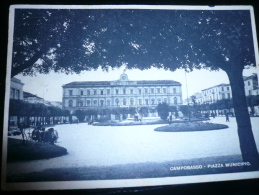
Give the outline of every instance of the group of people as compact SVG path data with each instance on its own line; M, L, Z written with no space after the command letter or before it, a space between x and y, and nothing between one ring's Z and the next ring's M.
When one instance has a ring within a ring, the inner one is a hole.
M138 113L137 112L134 116L134 121L137 122L142 122L142 116Z
M49 143L54 144L56 142L57 142L58 137L58 133L56 129L55 131L54 128L50 128L46 130L44 129L46 128L42 127L38 126L40 127L35 127L33 131L32 132L31 136L32 140L34 140L40 142L51 142Z

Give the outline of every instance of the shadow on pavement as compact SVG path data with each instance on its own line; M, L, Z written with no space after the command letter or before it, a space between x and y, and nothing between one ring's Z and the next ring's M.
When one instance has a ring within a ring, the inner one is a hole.
M122 164L110 166L99 166L81 167L61 168L49 169L39 172L35 172L17 175L11 175L7 176L7 182L29 182L52 181L69 181L92 180L124 179L152 178L164 177L187 176L195 175L216 174L227 173L253 171L253 166L248 162L242 162L242 157L239 155L233 155L231 156L224 156L203 158L186 160L169 161L165 162L157 163L148 162L144 163L128 164Z

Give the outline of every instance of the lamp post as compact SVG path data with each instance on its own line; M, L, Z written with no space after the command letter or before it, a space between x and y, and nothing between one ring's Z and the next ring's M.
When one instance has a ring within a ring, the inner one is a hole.
M187 99L188 113L188 120L191 121L190 112L189 103L188 92L188 88L187 79L186 72L185 70L185 75L186 87Z

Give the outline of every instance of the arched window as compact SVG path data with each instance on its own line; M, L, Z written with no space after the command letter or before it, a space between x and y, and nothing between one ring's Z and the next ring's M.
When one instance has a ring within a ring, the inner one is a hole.
M130 105L134 105L134 99L132 97L130 100Z
M123 101L123 105L126 105L126 99L124 97Z
M155 99L152 99L151 102L152 105L156 104L155 103Z
M73 107L73 101L71 100L68 101L69 107Z
M148 99L145 99L146 106L147 104L148 106L149 101L148 103Z
M95 100L93 102L95 107L96 105L97 107L97 100Z
M119 104L119 99L117 99L115 100L117 107Z
M104 106L104 100L100 100L100 106Z
M174 97L174 104L177 104L177 97Z
M90 106L91 102L90 100L87 100L87 106Z

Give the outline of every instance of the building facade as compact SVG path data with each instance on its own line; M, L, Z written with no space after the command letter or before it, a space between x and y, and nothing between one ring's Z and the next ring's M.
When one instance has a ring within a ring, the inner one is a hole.
M21 80L14 77L12 79L11 77L10 90L10 99L16 99L23 100L23 88L24 84L21 81Z
M199 104L211 104L216 102L219 100L228 99L232 99L232 92L230 84L224 84L224 83L205 89L202 90L201 94L197 93L193 95L196 97L196 102ZM258 78L256 73L251 74L253 75L243 77L245 94L247 96L258 96L259 94L258 82ZM254 106L254 115L259 116L259 106ZM233 108L230 108L231 112L235 112ZM249 111L251 111L251 107L248 107Z
M232 94L230 84L225 84L223 83L218 85L202 90L202 102L200 103L213 103L219 100L226 99L230 99L232 98Z
M259 95L258 85L258 81L257 74L255 73L250 76L245 77L243 78L244 80L245 92L246 96L253 95Z
M127 74L124 73L120 75L119 80L111 81L93 81L77 82L73 82L63 85L63 108L71 110L81 110L97 108L133 107L146 107L155 108L158 104L163 102L176 106L182 104L182 94L181 83L171 80L158 80L152 81L148 80L136 81L129 80Z
M24 100L25 101L31 103L44 103L44 99L32 94L28 92L23 92Z

